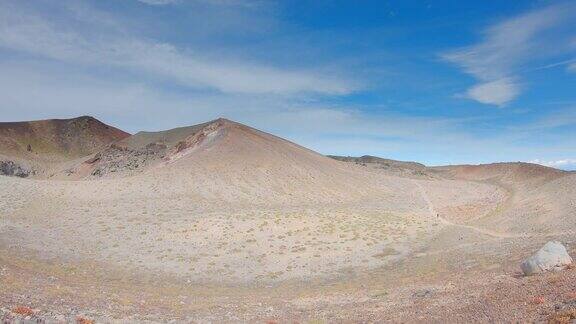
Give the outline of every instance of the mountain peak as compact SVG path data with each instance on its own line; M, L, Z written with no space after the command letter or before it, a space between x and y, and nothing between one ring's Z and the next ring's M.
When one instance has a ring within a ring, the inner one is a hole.
M130 134L114 127L108 125L91 116L81 116L76 118L64 119L53 119L17 122L8 122L0 123L0 154L13 160L27 160L33 162L47 161L54 162L76 158L91 154L114 142L127 138Z

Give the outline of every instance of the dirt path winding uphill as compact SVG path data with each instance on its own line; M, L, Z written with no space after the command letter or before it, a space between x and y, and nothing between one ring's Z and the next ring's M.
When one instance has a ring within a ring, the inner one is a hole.
M497 238L512 238L529 237L529 235L524 234L520 234L502 233L479 227L475 226L455 223L445 218L437 212L425 188L421 184L418 180L413 180L413 183L417 186L422 197L426 203L430 214L433 218L437 218L441 223L447 226L452 226L471 230L481 234Z

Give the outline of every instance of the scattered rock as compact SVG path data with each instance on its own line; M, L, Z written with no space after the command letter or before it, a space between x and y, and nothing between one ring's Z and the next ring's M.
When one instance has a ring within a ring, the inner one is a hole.
M549 316L548 321L548 323L570 323L576 320L576 308L572 308L570 309L555 313Z
M419 290L413 293L412 296L416 298L426 298L431 296L435 293L434 289L421 289L423 290Z
M91 158L85 161L85 163L90 164L92 164L100 160L101 158L102 153L98 153L96 154Z
M35 172L32 169L25 167L12 161L0 161L0 175L13 176L24 178L28 177L29 176Z
M166 145L155 143L151 143L142 148L137 149L133 149L115 144L110 145L108 148L98 153L91 158L85 161L84 163L94 168L91 173L92 176L99 177L103 177L110 173L121 172L128 172L140 169L155 162L160 160L165 153L167 149Z
M568 254L566 249L560 242L554 241L550 241L543 246L537 253L527 259L521 264L521 268L525 276L542 273L548 271L555 271L560 270L572 263L572 259Z
M18 306L13 309L12 310L13 313L16 314L23 316L30 316L34 315L34 311L30 308L25 306Z
M76 322L79 324L94 324L94 320L89 319L82 316L78 316L76 319Z

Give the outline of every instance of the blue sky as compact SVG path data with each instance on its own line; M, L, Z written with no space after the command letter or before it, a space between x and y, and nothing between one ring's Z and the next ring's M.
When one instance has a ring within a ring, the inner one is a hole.
M91 115L128 131L157 130L199 123L222 116L279 135L325 154L358 155L368 154L403 160L413 160L432 165L505 161L530 161L566 169L576 169L576 3L566 1L399 1L131 0L0 1L0 112L3 120L26 120Z

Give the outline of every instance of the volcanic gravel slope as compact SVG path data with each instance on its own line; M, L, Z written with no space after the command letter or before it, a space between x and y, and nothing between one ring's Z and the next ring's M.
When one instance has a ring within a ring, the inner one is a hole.
M94 319L98 321L267 322L416 322L523 321L543 320L559 312L569 312L574 303L574 270L525 279L518 274L518 263L550 239L561 240L574 254L575 174L532 165L508 163L492 165L427 168L420 165L383 161L392 167L358 163L353 158L346 162L325 157L291 142L232 121L221 119L204 124L157 133L139 133L107 145L69 164L67 169L47 180L0 177L0 316L6 319L27 317L54 320Z

